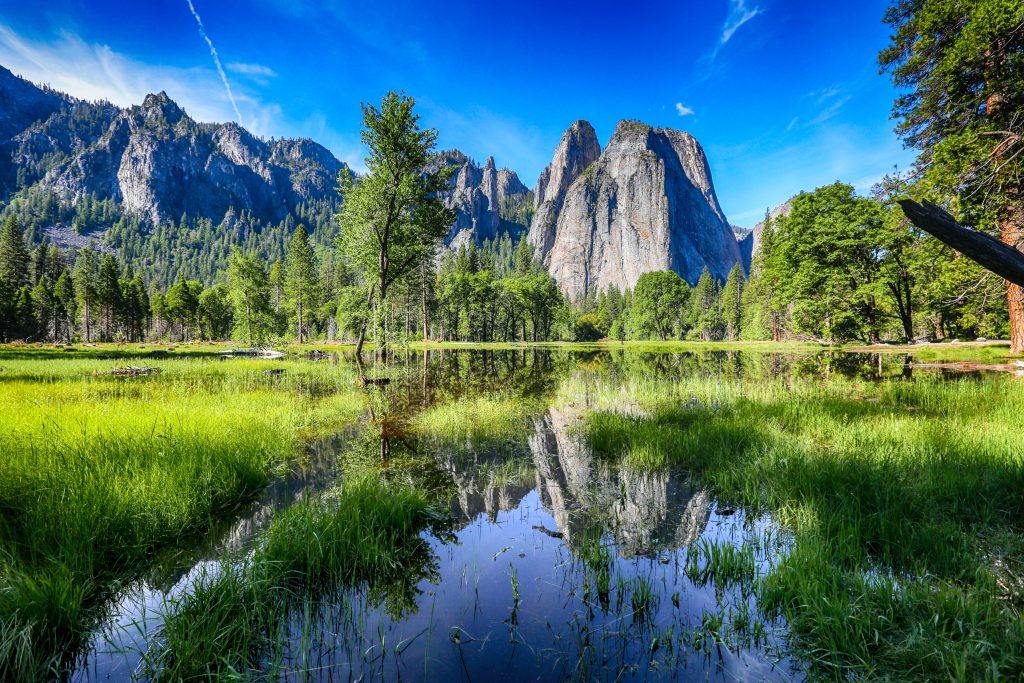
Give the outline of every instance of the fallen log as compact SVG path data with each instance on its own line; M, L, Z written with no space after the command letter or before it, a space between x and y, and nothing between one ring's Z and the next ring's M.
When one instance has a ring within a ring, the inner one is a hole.
M927 201L920 203L909 199L897 200L907 218L915 225L954 249L975 261L992 272L1017 285L1024 286L1024 253L985 233L962 226L951 215L936 204Z
M357 388L366 388L370 386L385 386L390 384L390 378L370 378L363 376L359 376L356 381Z
M563 533L558 531L554 531L549 529L542 525L533 525L532 529L536 530L550 537L558 539L563 539Z
M273 350L255 349L235 349L222 352L226 357L252 357L268 359L277 359L282 358L286 355L282 352Z
M123 367L116 367L104 372L98 371L93 374L105 374L115 376L138 376L159 374L162 369L154 367L146 367L127 366Z

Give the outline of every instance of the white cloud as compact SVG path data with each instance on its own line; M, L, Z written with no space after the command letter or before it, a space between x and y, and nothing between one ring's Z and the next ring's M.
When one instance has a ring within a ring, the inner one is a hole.
M841 90L838 86L831 86L813 91L807 94L807 97L816 100L816 102L820 104L840 94Z
M277 73L269 67L259 64L251 63L231 62L226 65L227 70L240 75L253 77L272 78L276 77Z
M762 10L756 6L751 9L747 9L745 0L729 0L729 11L720 38L720 46L728 42L739 28L752 19L762 13Z
M811 120L806 124L809 126L817 125L825 122L836 116L840 111L852 98L847 96L833 102L828 106L823 109Z
M705 69L705 74L698 80L705 80L710 77L712 65L721 49L730 41L739 28L757 16L764 12L760 7L747 8L746 0L728 0L728 12L719 37L713 48L700 59Z
M219 122L236 119L218 73L214 69L198 67L187 68L141 62L101 44L88 43L72 33L62 33L50 42L31 40L21 36L0 22L0 64L34 83L46 84L60 91L85 100L107 100L122 107L140 104L147 94L165 91L196 121ZM327 146L343 161L359 160L361 154L357 136L341 134L331 130L323 117L298 121L288 120L279 104L262 100L257 93L247 88L236 88L233 93L248 130L262 137L310 137Z
M801 105L810 118L797 116L790 121L785 130L789 132L795 129L813 127L824 123L836 117L845 106L852 99L852 95L844 95L844 90L836 85L809 92L801 99L805 101L812 101L810 105Z
M675 108L679 116L684 117L690 115L694 115L695 113L693 109L689 107L684 105L680 102L675 103Z

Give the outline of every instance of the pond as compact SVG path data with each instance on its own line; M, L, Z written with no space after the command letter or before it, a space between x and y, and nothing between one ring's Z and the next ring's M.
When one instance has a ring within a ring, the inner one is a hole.
M307 576L266 597L279 616L256 621L266 632L240 655L250 677L278 680L801 680L819 673L797 647L787 610L760 604L765 587L793 553L804 507L774 506L774 497L742 494L754 475L704 476L703 449L765 450L772 444L767 425L790 431L786 395L814 391L822 398L817 422L832 413L838 426L862 419L920 420L929 407L895 398L909 385L1003 384L1014 380L976 373L915 369L904 355L577 352L523 350L406 353L372 367L369 373L391 378L389 385L368 388L364 415L352 426L312 441L251 503L219 517L209 528L160 552L141 576L114 589L100 621L66 672L75 681L150 679L165 676L185 655L171 627L205 603L187 601L268 562L267 535L286 511L344 507L347 483L368 478L388 489L413 489L429 503L430 514L381 576L352 569L321 586ZM903 564L882 553L866 559L865 574L900 576ZM730 430L753 395L764 410L741 436ZM282 383L280 391L303 391L316 400L324 388ZM670 455L691 436L692 464ZM808 427L807 439L831 448L823 435ZM273 368L312 362L292 358Z

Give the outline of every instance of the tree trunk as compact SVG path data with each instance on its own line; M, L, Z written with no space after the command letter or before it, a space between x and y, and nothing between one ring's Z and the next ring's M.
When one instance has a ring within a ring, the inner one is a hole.
M361 368L362 352L365 340L366 332L374 300L374 293L376 285L370 287L367 299L367 312L360 326L355 352L355 354L360 365L360 377L361 375Z
M426 296L426 285L421 283L421 302L422 324L422 339L425 343L429 338L428 329L427 303Z
M1011 353L1024 353L1024 287L1024 283L1006 281L1010 331ZM1024 209L1018 200L1017 192L1009 193L1009 206L1008 213L1001 225L1001 238L1004 243L1012 247L1019 252L1024 243ZM1024 253L1020 258L1024 259Z
M90 319L91 315L90 306L88 298L85 298L84 303L84 326L86 343L91 343L91 328Z

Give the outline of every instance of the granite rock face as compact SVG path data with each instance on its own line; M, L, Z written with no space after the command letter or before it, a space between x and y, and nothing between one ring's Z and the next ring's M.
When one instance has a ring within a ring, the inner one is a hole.
M742 244L743 248L749 248L750 255L747 267L749 272L749 264L757 253L759 249L766 221L762 220L752 229L748 238L749 244ZM785 202L777 206L768 212L768 220L773 221L780 217L789 216L792 210L792 203L795 196L789 199Z
M539 176L534 193L534 215L530 225L528 239L542 257L550 251L554 243L556 223L568 189L584 171L597 161L601 153L600 145L595 131L589 122L577 119L564 133L551 162Z
M494 240L507 231L515 237L525 230L525 225L517 219L516 212L525 203L529 203L530 193L514 171L497 168L493 157L489 157L482 167L457 149L439 153L428 167L428 172L446 166L455 168L450 183L450 190L442 194L442 200L447 207L456 211L456 220L445 239L445 245L454 250L473 241L480 245L485 240Z
M196 123L163 92L147 96L142 104L120 111L97 141L78 150L62 164L47 172L40 185L75 203L89 194L122 202L127 212L155 223L187 214L220 221L230 208L251 213L265 220L279 220L304 202L335 197L338 172L346 166L322 146L309 140L277 140L270 142L259 139L235 123L217 124Z
M731 225L732 230L740 249L742 264L745 274L749 274L752 259L753 229L744 228L736 225Z
M694 137L681 131L653 127L634 121L621 121L605 150L568 185L556 215L552 234L544 232L539 209L530 236L548 270L564 293L574 301L612 286L622 289L633 287L642 273L670 269L694 284L705 268L723 281L741 257L740 247L719 205L704 152ZM549 189L555 173L538 183L538 196Z

